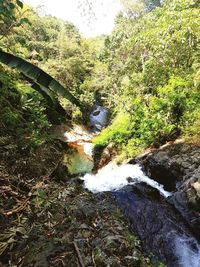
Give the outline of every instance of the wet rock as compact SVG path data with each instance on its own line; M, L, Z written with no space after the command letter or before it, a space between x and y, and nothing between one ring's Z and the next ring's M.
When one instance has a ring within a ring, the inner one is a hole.
M174 161L170 160L169 152L167 150L161 151L155 151L154 152L149 154L142 162L145 171L148 175L150 177L162 184L163 184L165 189L169 191L173 191L175 188L177 182L182 176L182 171L181 166L178 161Z
M121 190L113 194L119 204L130 222L132 230L138 235L145 251L157 255L158 259L161 260L171 267L179 266L179 257L177 256L176 237L181 236L189 237L192 236L192 232L187 223L173 205L170 204L156 189L144 184L138 184L134 186L128 186Z
M145 155L145 157L139 159L148 175L153 179L164 185L165 189L170 191L174 191L174 193L169 200L180 213L187 222L191 228L195 236L200 240L200 171L200 147L192 144L178 143L173 143L164 146Z
M187 223L190 228L194 237L200 241L200 217L198 212L196 212L190 207L188 199L186 193L183 191L177 191L169 198L169 202L173 205L182 216Z
M144 166L145 171L148 172L149 176L158 181L162 183L167 187L171 187L172 189L176 189L177 182L181 182L180 184L189 179L198 168L200 164L200 147L192 144L178 143L169 144L164 146L159 149L155 150L152 152L147 154L141 161Z
M189 204L192 208L198 212L200 212L200 166L194 173L187 183L186 184L184 189L186 193Z
M105 148L101 154L101 155L98 165L97 169L100 169L106 165L112 160L115 155L116 157L116 152L114 148L114 144L112 143L110 144Z
M127 180L128 183L133 183L134 181L135 180L131 177L128 177Z

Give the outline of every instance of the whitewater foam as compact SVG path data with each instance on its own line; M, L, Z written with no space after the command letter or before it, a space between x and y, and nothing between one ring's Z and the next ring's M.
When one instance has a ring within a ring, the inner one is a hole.
M175 241L176 254L179 260L179 266L182 267L200 267L200 247L196 240L194 238L190 237L177 237L176 236Z
M90 191L94 193L108 191L116 191L129 184L134 184L140 182L144 182L149 185L159 190L161 194L167 197L171 195L171 193L165 190L164 191L163 185L161 185L155 181L146 176L141 169L141 167L137 164L134 165L130 164L124 164L119 166L115 163L111 163L99 170L97 174L87 174L83 177L80 179L84 180L84 186Z

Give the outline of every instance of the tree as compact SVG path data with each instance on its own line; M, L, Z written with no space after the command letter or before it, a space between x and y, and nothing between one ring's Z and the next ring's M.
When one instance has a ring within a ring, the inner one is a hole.
M65 88L49 75L39 68L24 60L9 53L0 50L0 61L5 64L13 68L15 68L21 72L36 84L33 88L40 92L46 97L48 101L51 99L53 104L54 102L56 106L57 104L56 97L55 99L55 94L58 94L67 99L73 104L81 108L82 110L82 106L78 99L77 99Z
M124 0L125 6L125 12L118 15L113 33L106 38L104 52L102 55L102 60L107 66L101 87L106 89L101 93L102 97L106 91L107 103L112 102L113 110L113 114L117 117L113 120L113 124L100 135L95 141L97 145L106 145L111 141L123 147L130 156L134 155L135 151L138 151L138 147L161 144L183 132L194 131L192 127L199 119L200 104L199 97L199 45L200 23L199 9L195 0L179 0L167 1L158 8L151 10L146 9L148 3L153 3L159 6L161 2L149 1L132 1ZM100 76L102 70L98 70L96 76Z
M154 8L162 6L161 5L161 0L121 0L122 5L124 9L124 15L128 17L129 18L138 18L143 15L147 12L152 11Z
M24 15L26 11L23 11L23 6L24 8L23 2L20 0L0 0L0 35L1 35L0 39L1 39L7 35L14 27L18 27L24 23L30 23L28 19L29 18L24 17Z

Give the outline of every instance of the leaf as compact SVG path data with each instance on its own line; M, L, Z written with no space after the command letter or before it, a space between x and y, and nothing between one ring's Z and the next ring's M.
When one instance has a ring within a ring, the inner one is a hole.
M9 3L9 7L10 9L14 9L15 7L16 6L12 3Z
M29 26L32 26L32 24L29 20L29 19L25 17L26 18L22 18L21 20L23 24L24 23L31 25Z
M23 8L23 4L20 0L16 0L17 5L21 8Z
M0 50L0 62L1 62L13 68L15 68L38 85L36 90L38 91L38 89L47 100L48 101L53 98L53 94L61 95L63 97L67 99L73 104L77 106L82 110L84 109L78 99L74 97L71 93L52 77L48 74L38 67L30 63L23 59L6 52ZM58 106L58 102L55 97L54 101Z
M18 26L19 26L25 23L30 25L31 27L32 24L29 20L28 18L24 18L20 19L20 21L15 25Z

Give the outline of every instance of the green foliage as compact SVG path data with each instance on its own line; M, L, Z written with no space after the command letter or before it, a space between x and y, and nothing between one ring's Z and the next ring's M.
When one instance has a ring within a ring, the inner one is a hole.
M26 15L27 15L31 24L31 28L28 24L17 28L14 33L3 40L2 47L5 51L8 46L13 53L13 54L29 60L35 65L42 68L67 89L63 90L57 83L55 90L61 91L62 96L60 100L63 102L62 98L67 97L73 102L79 105L77 98L83 100L87 100L87 93L81 87L84 81L90 74L92 66L91 62L92 58L90 53L84 53L85 47L82 43L80 34L77 28L72 23L65 21L63 21L51 16L40 16L28 6ZM65 106L68 107L69 113L75 108L67 102ZM75 99L68 94L69 90L75 96ZM93 101L84 101L83 103L90 103Z
M173 76L169 81L167 85L157 87L156 95L147 94L126 100L129 101L129 109L124 113L119 113L111 125L101 133L98 137L94 138L94 142L96 146L105 146L111 142L121 145L122 148L128 156L134 156L143 149L151 145L157 145L165 143L167 141L177 138L180 133L186 134L187 132L191 134L197 131L199 118L200 104L200 96L198 91L191 80Z
M0 113L0 119L2 128L0 131L1 135L14 133L12 134L17 137L18 144L22 150L27 149L31 149L36 146L44 142L46 135L46 131L51 125L47 119L46 110L46 104L42 97L38 93L34 92L30 86L22 84L19 80L19 77L14 77L13 73L9 71L9 75L4 73L3 69L1 69L0 80L0 91L1 89L0 104L1 108Z
M10 19L16 21L15 11L18 7L23 8L23 2L19 0L14 1L6 0L0 0L0 18L1 20Z
M59 105L56 98L54 94L56 93L68 99L69 101L78 106L81 107L81 105L77 99L65 88L49 75L42 70L36 66L24 60L9 53L0 50L0 61L5 64L13 68L16 68L21 72L27 77L37 84L38 86L36 87L38 91L42 93L43 97L44 95L50 103L54 105Z
M97 146L104 146L108 144L113 141L118 144L121 143L130 137L131 133L130 121L130 117L129 114L125 113L127 114L121 113L123 114L118 114L118 115L114 120L111 126L103 130L101 134L93 139L94 144Z
M185 115L185 122L186 120L185 127L185 135L186 137L194 140L194 141L199 143L199 139L200 125L200 121L199 116L200 112L200 108L198 105L198 108L197 108L191 112L187 112Z
M51 16L40 17L37 13L29 8L28 17L32 27L26 24L15 29L13 33L0 43L3 48L9 47L14 54L29 60L46 71L56 79L76 97L89 111L95 100L111 109L112 124L93 140L96 146L105 146L111 142L115 143L127 156L132 156L149 146L158 146L181 135L193 136L199 131L199 108L200 64L199 57L200 23L199 0L184 0L164 1L152 0L134 1L124 0L124 10L117 16L114 30L110 36L105 36L83 40L76 27L70 23L59 20ZM44 115L47 106L42 103L40 107L36 103L41 103L41 99L37 101L32 91L30 100L26 92L27 101L32 100L24 104L29 112L31 120L45 121ZM80 110L76 109L61 96L59 100L68 112L73 120L80 120ZM16 125L20 117L14 117L12 108L4 119ZM33 115L30 110L34 110Z
M24 17L24 9L23 11L24 6L23 2L20 0L0 0L0 40L4 37L8 35L13 28L18 27L24 24L31 24L28 18L26 17Z
M20 117L18 113L12 111L11 108L7 107L5 107L3 111L2 117L2 121L8 126L16 127L20 120Z
M199 59L200 21L200 14L198 6L198 1L180 0L166 1L162 7L159 3L157 8L152 11L147 13L144 11L142 15L135 16L131 16L121 13L116 20L116 25L114 31L105 41L105 45L101 59L105 64L105 74L100 92L102 96L107 95L106 103L111 103L110 105L115 109L113 114L119 114L109 127L93 140L96 145L104 146L111 142L117 143L127 156L133 156L139 151L144 148L152 145L157 146L182 135L194 135L198 130L199 114L199 71L200 63ZM135 7L130 5L126 7L133 11ZM100 75L101 71L99 70L96 75ZM95 79L90 80L91 85ZM128 5L131 1L125 1Z

